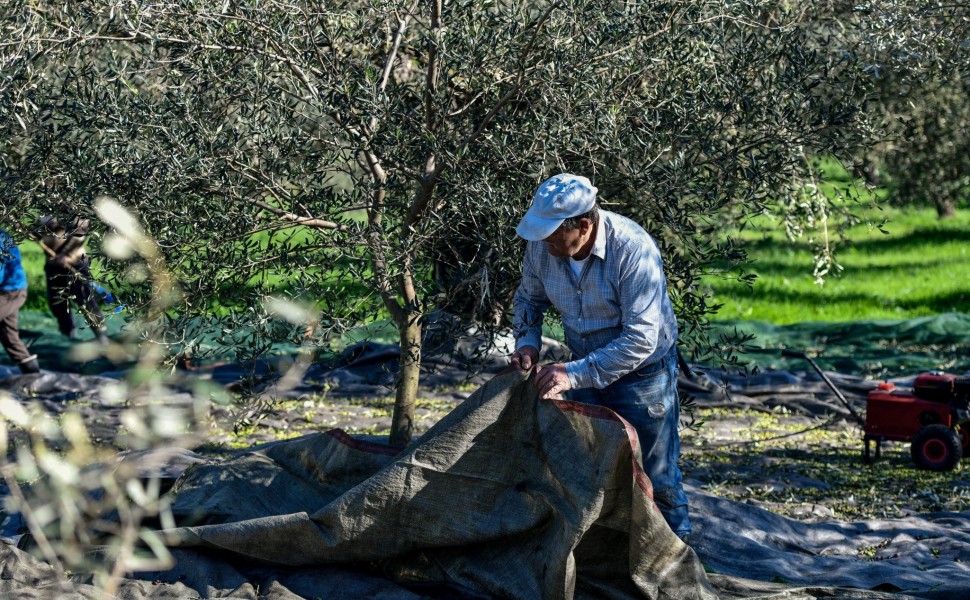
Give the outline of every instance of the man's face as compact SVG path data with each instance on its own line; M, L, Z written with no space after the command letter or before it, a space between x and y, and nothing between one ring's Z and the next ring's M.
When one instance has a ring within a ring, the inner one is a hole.
M546 244L548 252L553 256L560 257L571 257L577 254L587 240L591 225L589 219L582 219L578 228L574 229L567 229L562 225L542 241Z

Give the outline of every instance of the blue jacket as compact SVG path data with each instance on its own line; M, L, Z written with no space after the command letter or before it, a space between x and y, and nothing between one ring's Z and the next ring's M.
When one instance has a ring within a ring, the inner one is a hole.
M18 248L13 242L12 238L5 232L0 229L0 292L9 292L27 289L27 278L22 266L20 253Z

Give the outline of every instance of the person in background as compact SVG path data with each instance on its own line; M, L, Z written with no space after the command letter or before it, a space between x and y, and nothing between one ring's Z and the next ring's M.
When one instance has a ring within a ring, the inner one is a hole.
M78 334L69 303L73 300L94 333L97 341L107 343L104 319L99 300L91 286L90 264L85 252L85 243L89 230L89 220L80 218L64 222L54 217L44 217L41 221L43 232L40 244L46 255L45 271L47 284L47 297L49 308L56 318L60 332L72 339L78 339Z
M40 371L36 355L32 355L20 339L18 322L19 312L27 297L27 278L22 266L21 257L18 247L14 244L12 238L4 231L0 230L0 342L13 362L17 365L23 374L36 373Z
M680 407L677 386L677 350L678 326L668 293L661 257L656 243L635 221L599 208L596 203L596 189L586 177L561 173L545 181L535 193L532 204L516 228L518 235L528 241L520 284L513 300L516 349L510 362L523 371L536 367L535 381L540 399L558 398L563 392L569 400L608 407L628 421L637 431L644 469L654 485L654 500L673 532L687 543L691 528L679 464L680 441L678 432ZM552 305L559 311L572 361L537 367L544 313Z

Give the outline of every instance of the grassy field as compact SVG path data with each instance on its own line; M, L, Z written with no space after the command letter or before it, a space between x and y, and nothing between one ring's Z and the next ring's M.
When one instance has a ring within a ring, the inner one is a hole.
M740 234L752 262L745 269L758 275L752 288L735 281L713 278L705 281L716 302L724 305L715 317L719 320L751 320L782 324L810 321L832 321L843 322L876 318L909 318L949 312L970 312L970 210L961 210L955 218L941 221L932 209L907 210L887 209L866 214L874 222L888 221L883 228L888 234L864 224L848 230L848 242L837 249L837 258L844 270L828 276L823 286L816 284L812 273L814 260L807 236L791 242L778 221L768 216L759 219ZM37 243L25 242L20 246L29 287L26 310L47 311L43 270L44 256Z
M28 298L24 308L30 310L42 311L47 310L46 295L46 286L44 272L45 255L37 243L26 241L19 245L24 269L28 279Z
M707 281L716 301L723 304L716 318L727 320L754 320L782 324L810 321L850 321L879 318L909 318L949 312L967 312L970 308L970 211L962 210L955 218L940 221L932 209L909 210L888 209L866 215L875 221L889 220L883 228L888 234L866 226L856 226L848 231L849 242L838 250L838 259L844 270L828 277L823 285L814 283L812 250L807 239L788 240L780 224L766 216L742 233L751 262L747 270L759 276L753 286L712 278Z

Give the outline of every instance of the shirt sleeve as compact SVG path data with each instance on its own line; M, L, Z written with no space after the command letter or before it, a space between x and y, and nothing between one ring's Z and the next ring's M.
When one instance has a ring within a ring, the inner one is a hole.
M19 262L19 253L14 253L17 249L9 235L0 230L0 284L5 284L9 275L7 271L13 271L17 262Z
M653 244L640 244L619 260L618 285L622 317L622 330L619 336L610 343L592 352L582 359L566 363L565 368L573 388L604 388L623 376L639 368L660 351L669 350L670 340L659 338L669 336L668 329L663 327L663 303L666 298L666 282L659 252Z
M545 312L551 304L546 294L544 285L536 270L536 261L531 242L526 249L521 281L513 299L513 330L516 340L515 346L516 350L528 345L541 350L541 330Z

